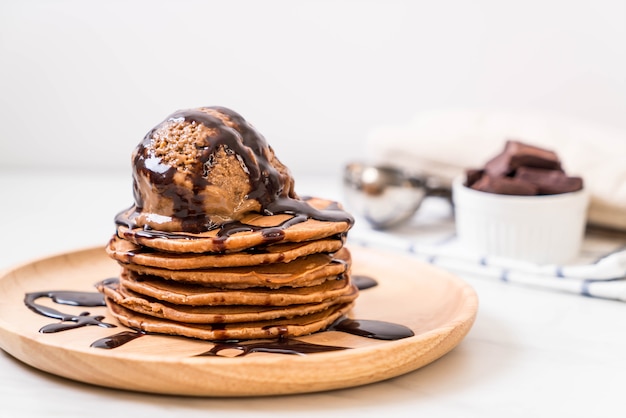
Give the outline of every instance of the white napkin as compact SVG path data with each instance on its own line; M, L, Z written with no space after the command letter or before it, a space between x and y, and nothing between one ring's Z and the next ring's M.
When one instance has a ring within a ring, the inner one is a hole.
M355 226L348 235L348 243L401 252L456 273L538 288L626 302L626 234L608 233L604 231L588 232L584 240L579 258L566 265L540 265L503 258L487 257L481 254L473 253L471 249L461 247L456 239L453 217L439 202L427 202L432 199L426 199L419 213L411 223L388 232L375 231L363 220L358 218Z
M591 196L588 218L590 223L619 229L626 230L626 132L558 117L495 111L461 110L421 112L405 125L381 127L372 131L367 140L366 150L372 160L393 164L410 170L440 177L448 182L468 168L480 168L487 160L502 151L506 139L516 139L555 151L561 158L564 168L568 174L582 176Z

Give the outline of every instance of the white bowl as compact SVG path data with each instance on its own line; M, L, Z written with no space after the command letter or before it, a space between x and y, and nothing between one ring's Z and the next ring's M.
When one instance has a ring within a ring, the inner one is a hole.
M453 183L453 196L457 234L460 244L471 250L483 255L503 257L540 264L560 264L569 262L575 259L579 253L584 234L589 196L586 190L560 194L535 196L522 196L502 195L478 191L464 186L465 175L455 179Z

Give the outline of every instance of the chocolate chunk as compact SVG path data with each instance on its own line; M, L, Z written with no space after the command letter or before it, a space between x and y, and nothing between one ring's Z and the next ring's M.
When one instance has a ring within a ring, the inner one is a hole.
M516 169L523 166L557 170L562 170L560 161L555 152L544 149L517 141L507 140L504 151L487 162L485 166L485 172L492 176L510 176L514 174Z
M470 170L466 170L466 181L465 186L468 187L472 187L472 185L482 177L484 173L484 170L480 169L468 169Z
M559 158L554 152L517 141L509 140L506 144L504 150L487 162L484 169L472 169L466 170L466 186L476 190L498 194L513 195L540 195L559 194L581 190L583 186L583 180L579 177L568 177L562 168Z
M480 179L473 184L470 188L480 191L506 195L536 195L538 190L533 184L519 179L506 177L495 177L488 175L483 175Z
M562 171L528 167L521 167L516 170L515 178L524 181L528 182L536 186L538 190L538 194L557 194L571 192L579 190L583 188L583 180L579 177L569 177Z

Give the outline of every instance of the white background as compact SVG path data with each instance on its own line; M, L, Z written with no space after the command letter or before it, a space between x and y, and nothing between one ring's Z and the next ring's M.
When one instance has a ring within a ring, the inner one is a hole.
M131 151L149 129L177 109L218 104L236 109L264 134L282 160L297 174L334 174L347 161L363 155L363 141L371 129L382 125L403 123L419 110L457 108L485 108L547 111L619 128L626 128L626 2L618 0L590 1L302 1L14 1L0 0L0 169L24 168L41 172L56 168L75 170L88 167L109 173L124 173L129 170Z
M224 105L239 111L267 137L281 159L295 172L297 186L324 191L324 197L338 197L337 186L315 175L335 175L345 162L363 155L366 134L379 125L404 123L420 110L459 108L547 111L626 130L626 0L422 1L108 1L0 0L0 218L3 222L0 243L0 270L45 255L105 244L114 232L113 214L131 204L130 153L146 132L176 109L205 105ZM623 416L624 390L617 377L626 367L626 307L623 303L539 290L484 278L465 277L480 296L479 318L462 344L443 358L414 373L369 386L325 393L274 398L216 399L167 397L99 388L56 377L27 366L0 350L0 415L14 417L159 417L314 417L339 415L348 418L373 416L476 417L601 417ZM420 231L430 232L439 225L423 222Z

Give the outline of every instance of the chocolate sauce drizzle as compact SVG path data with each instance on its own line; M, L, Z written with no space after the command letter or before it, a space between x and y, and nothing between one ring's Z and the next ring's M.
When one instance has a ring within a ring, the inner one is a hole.
M307 354L345 350L345 347L334 346L315 344L288 338L281 338L273 340L228 341L220 342L214 342L214 347L207 351L196 356L220 356L221 351L232 350L237 350L240 352L234 356L239 357L258 352L269 353L293 355L298 355L303 356Z
M260 231L263 238L263 244L266 245L281 241L284 237L284 230L298 223L305 222L308 218L304 215L297 215L284 221L278 225L270 227L257 226L243 223L239 221L233 221L220 225L217 235L212 238L214 244L219 247L221 244L225 245L225 241L232 235L242 232L251 232ZM132 234L137 237L151 239L157 238L174 239L188 239L190 240L201 239L205 240L209 238L203 236L186 233L182 233L159 231L151 229L134 230ZM124 225L132 229L135 225L121 220L124 217L123 212L116 217L116 223Z
M369 338L381 340L398 340L414 336L413 331L405 326L388 322L375 320L355 320L347 318L340 318L326 330L331 331L338 331Z
M55 309L36 303L39 298L48 297L54 302L63 305L93 307L106 306L103 295L96 292L58 291L28 292L24 299L25 305L34 312L44 316L61 320L61 322L44 326L39 331L43 333L50 333L68 330L91 325L109 328L117 326L102 322L105 316L97 315L90 315L88 311L77 315L63 313ZM238 350L237 357L259 352L294 355L298 355L345 350L349 347L332 346L310 343L286 337L287 327L285 327L278 339L266 340L239 340L215 341L211 349L196 356L217 356L224 357L220 353L227 350ZM402 325L382 321L350 319L345 317L341 317L326 329L329 331L338 331L364 337L382 340L397 340L410 337L414 335L413 331ZM139 330L129 330L99 339L93 342L90 347L102 349L114 349L149 333ZM357 285L362 289L370 288L377 284L374 279L366 276L356 276ZM116 283L119 278L111 278L101 281L105 285ZM221 325L215 324L216 328Z
M331 207L324 210L319 210L306 203L305 199L298 199L293 189L293 182L288 174L280 173L271 162L273 152L264 137L239 114L225 107L205 107L223 115L231 122L227 125L218 117L198 109L192 109L175 112L146 135L135 151L133 161L135 169L133 187L135 203L133 208L119 213L115 219L116 223L134 229L136 225L134 219L145 205L138 186L138 175L145 176L154 187L154 191L173 202L172 217L181 221L182 232L198 233L220 228L220 237L234 233L242 225L214 225L204 212L204 203L201 191L209 185L206 175L206 169L212 165L217 151L223 149L228 153L236 155L249 177L251 191L246 198L257 200L261 206L262 213L266 215L285 214L293 215L296 223L309 218L325 221L348 222L351 226L355 220L349 214L338 207ZM182 186L173 181L177 168L164 163L151 149L154 133L164 125L173 122L184 122L202 124L213 132L197 147L198 155L196 168L186 175L192 185L191 189ZM145 238L190 238L186 235L158 232L145 228L141 236ZM269 239L279 240L281 234L272 228Z
M99 315L92 315L88 312L83 312L78 315L63 313L53 308L36 303L36 300L45 297L51 298L56 303L64 305L91 307L105 306L103 295L99 293L95 292L61 291L46 291L42 292L36 292L26 293L24 300L25 305L33 311L39 314L50 318L59 319L61 323L47 324L38 331L44 333L53 333L92 325L109 328L115 327L115 325L102 322L105 316Z
M353 283L359 290L363 290L368 289L374 287L378 285L378 282L373 278L368 276L362 275L353 275L352 274L351 279Z
M348 349L348 347L333 346L310 343L282 336L278 339L268 340L232 341L214 342L214 347L198 356L219 356L222 351L231 350L239 350L235 357L243 356L248 354L257 352L298 355L336 351ZM414 335L413 331L404 326L387 322L371 320L354 320L342 317L330 326L326 331L337 331L370 338L384 340L397 340L410 337Z
M92 343L89 347L104 349L112 349L117 348L131 341L148 334L142 331L136 331L125 331L106 337L97 340Z

